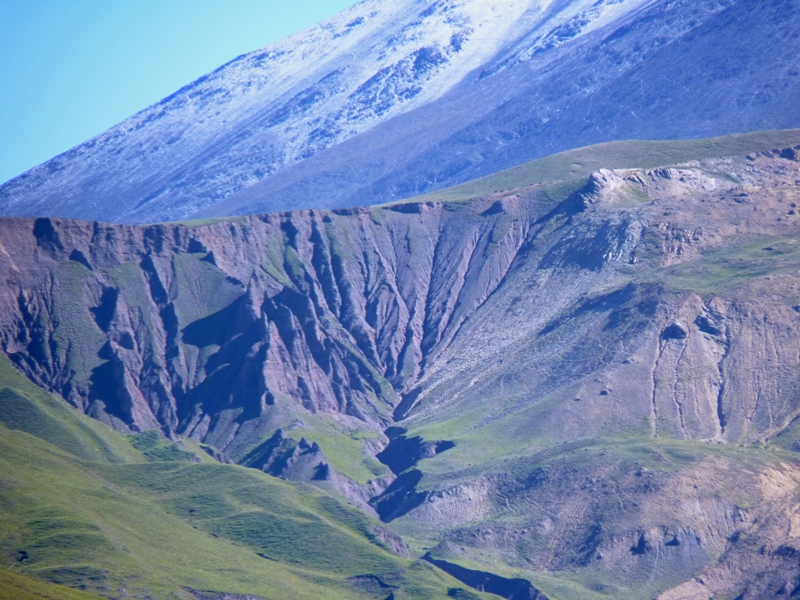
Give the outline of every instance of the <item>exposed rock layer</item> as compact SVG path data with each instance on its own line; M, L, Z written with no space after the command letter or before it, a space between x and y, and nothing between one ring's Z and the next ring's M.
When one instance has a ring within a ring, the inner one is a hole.
M280 416L298 409L341 415L381 428L390 423L392 411L401 395L452 340L462 323L499 287L543 207L514 198L498 213L480 216L494 201L486 200L454 212L443 206L409 204L387 209L361 209L328 213L310 211L218 222L207 226L162 225L131 227L48 219L6 219L2 223L4 285L2 335L4 351L37 383L62 395L77 407L124 430L142 430L152 428L197 437L235 454L239 436L256 437Z

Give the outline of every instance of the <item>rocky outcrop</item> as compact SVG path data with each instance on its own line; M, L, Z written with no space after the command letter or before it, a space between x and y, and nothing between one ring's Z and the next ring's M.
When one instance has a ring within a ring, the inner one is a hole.
M3 349L32 380L64 396L74 405L120 429L138 431L155 427L204 440L233 456L295 410L341 415L381 429L389 422L399 394L416 380L428 361L449 344L461 324L500 285L540 211L518 202L499 214L474 219L476 208L452 213L443 206L401 206L394 209L362 209L332 213L303 212L246 219L194 228L177 225L138 228L45 219L9 219L2 222L5 251L2 336Z

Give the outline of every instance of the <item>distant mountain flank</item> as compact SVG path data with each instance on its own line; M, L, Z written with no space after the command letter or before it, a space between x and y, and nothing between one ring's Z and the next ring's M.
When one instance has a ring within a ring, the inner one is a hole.
M776 0L756 4L743 0L576 0L551 3L534 0L487 2L480 0L365 0L329 20L271 46L240 57L95 138L0 186L0 215L44 215L129 223L140 223L308 208L330 208L373 204L411 197L484 176L554 152L609 140L690 138L800 125L800 94L798 0Z

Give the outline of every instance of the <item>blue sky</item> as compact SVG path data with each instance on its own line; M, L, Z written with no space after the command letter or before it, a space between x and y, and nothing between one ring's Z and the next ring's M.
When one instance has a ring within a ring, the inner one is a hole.
M331 16L355 3L351 0L0 0L0 183L92 137L242 53L260 48Z

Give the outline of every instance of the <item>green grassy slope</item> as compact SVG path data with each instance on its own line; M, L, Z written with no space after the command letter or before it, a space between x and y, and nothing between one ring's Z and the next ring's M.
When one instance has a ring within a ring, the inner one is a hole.
M691 161L728 156L738 156L800 144L800 129L758 132L709 139L662 141L624 141L612 142L571 150L536 160L486 177L410 199L402 202L438 202L461 201L492 193L536 185L560 183L566 190L574 186L580 187L591 173L601 168L615 169L624 168L652 168Z
M98 600L98 596L66 587L42 582L30 577L5 569L0 568L0 598L19 600Z
M15 371L5 356L0 356L0 568L8 569L0 579L0 597L22 597L4 590L22 588L32 597L77 598L86 596L57 595L46 586L36 587L19 574L108 596L179 598L185 589L276 598L383 598L393 589L397 598L444 598L456 582L428 565L404 559L387 550L375 532L378 525L370 517L315 488L286 483L250 469L210 462L149 433L127 438L86 417L33 385ZM351 585L347 578L368 574L378 576L389 588Z

